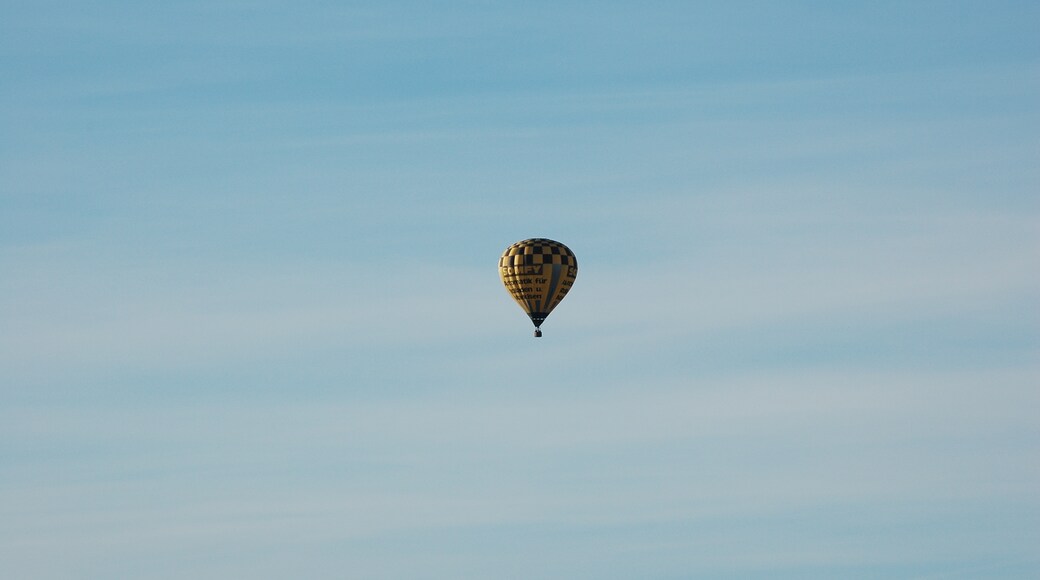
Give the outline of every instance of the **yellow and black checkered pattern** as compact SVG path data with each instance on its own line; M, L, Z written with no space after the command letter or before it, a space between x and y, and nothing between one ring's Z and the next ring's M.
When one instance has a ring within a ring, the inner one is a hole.
M577 261L573 252L564 244L544 238L534 238L511 244L499 259L499 272L501 280L512 297L528 315L537 329L552 311L570 291L577 274ZM540 329L535 334L540 337Z
M550 264L555 264L571 266L577 266L577 259L571 250L563 244L555 241L543 238L533 238L513 244L506 249L499 261L499 267Z

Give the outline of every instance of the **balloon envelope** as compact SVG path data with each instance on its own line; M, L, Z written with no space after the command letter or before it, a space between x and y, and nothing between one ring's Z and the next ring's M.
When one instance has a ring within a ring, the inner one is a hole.
M505 250L499 261L499 271L502 282L513 298L528 315L537 329L553 309L562 301L573 285L577 272L577 261L573 252L562 243L543 238L533 238L514 243ZM536 331L536 336L540 336L540 331Z

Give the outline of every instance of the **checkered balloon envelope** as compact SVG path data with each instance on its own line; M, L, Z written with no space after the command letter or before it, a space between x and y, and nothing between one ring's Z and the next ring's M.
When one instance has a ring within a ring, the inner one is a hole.
M508 292L530 318L535 327L535 337L541 337L541 324L571 289L577 274L577 260L572 251L562 243L543 238L532 238L512 244L503 253L499 261L499 275Z

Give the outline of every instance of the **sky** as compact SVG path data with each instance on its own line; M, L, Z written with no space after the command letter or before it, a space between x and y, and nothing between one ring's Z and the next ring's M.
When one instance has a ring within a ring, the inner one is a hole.
M1031 1L717 2L642 1L115 1L0 0L0 576L7 578L453 578L788 578L1033 579L1040 574L1040 102L1040 4ZM497 278L497 257L512 243L533 236L563 241L579 258L578 280L539 338Z

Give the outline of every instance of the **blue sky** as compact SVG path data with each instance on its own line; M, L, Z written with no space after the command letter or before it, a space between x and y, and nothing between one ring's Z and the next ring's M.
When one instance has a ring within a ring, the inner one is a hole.
M1040 542L1040 203L1040 8L1034 2L53 2L0 2L0 564L0 576L16 578L1036 578ZM538 338L497 278L497 257L511 242L545 236L566 243L580 259L578 282Z

